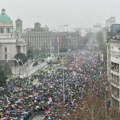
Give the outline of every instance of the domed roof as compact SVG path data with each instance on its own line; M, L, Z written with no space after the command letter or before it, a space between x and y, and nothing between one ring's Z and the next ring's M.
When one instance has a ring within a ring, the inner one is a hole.
M6 13L5 9L3 9L1 10L0 19L0 24L12 24L12 20L11 19Z

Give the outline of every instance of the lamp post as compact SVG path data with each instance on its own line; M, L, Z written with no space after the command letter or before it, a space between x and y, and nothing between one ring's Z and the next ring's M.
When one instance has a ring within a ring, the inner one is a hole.
M64 71L65 69L63 67L63 103L65 103L65 84Z
M65 70L64 72L65 68L63 67L59 67L60 70L62 70L62 87L63 91L62 89L63 94L62 95L63 103L65 103L65 80L64 76L65 74Z
M65 69L67 68L61 67L60 68L62 71L63 76L62 80L62 84L63 92L62 90L63 94L62 96L63 98L63 103L65 103Z
M60 40L58 35L57 40L57 47L58 51L57 49L58 54L58 58L59 58L60 50L59 51L60 48L59 43L60 45Z
M106 120L108 119L107 106L107 94L108 88L109 87L105 86L105 101L104 99L105 105L105 116Z
M41 57L41 48L39 48L39 57Z

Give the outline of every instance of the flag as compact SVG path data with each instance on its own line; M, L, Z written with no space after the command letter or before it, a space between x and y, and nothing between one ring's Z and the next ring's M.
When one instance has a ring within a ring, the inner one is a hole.
M76 76L77 74L74 70L72 73L73 76Z
M77 62L74 67L78 68L79 67Z

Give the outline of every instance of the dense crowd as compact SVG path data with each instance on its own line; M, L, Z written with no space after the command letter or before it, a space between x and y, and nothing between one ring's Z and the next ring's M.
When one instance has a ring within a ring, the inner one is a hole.
M2 106L0 110L0 120L28 120L33 113L36 112L40 112L44 114L45 116L45 120L55 120L58 118L59 120L63 120L63 117L68 115L69 117L71 110L75 110L77 106L77 99L83 98L91 91L95 93L97 97L102 98L104 95L104 88L107 83L106 80L106 66L104 62L100 58L100 50L96 47L92 48L88 46L87 48L83 50L73 51L75 52L69 54L70 56L68 61L61 65L61 64L56 65L51 71L49 71L39 70L37 74L32 76L29 78L22 79L10 80L7 85L7 90L9 91L5 94L0 92L0 100L2 100L1 105ZM3 101L4 98L4 103Z

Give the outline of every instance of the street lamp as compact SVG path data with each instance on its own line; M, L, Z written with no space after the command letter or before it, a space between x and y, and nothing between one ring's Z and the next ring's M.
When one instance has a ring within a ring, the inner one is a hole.
M65 69L63 67L63 103L65 103L65 84L64 71Z
M63 93L63 103L65 103L65 78L64 77L65 73L65 69L67 68L61 67L59 68L63 71L62 75L63 73L63 79L62 83Z

